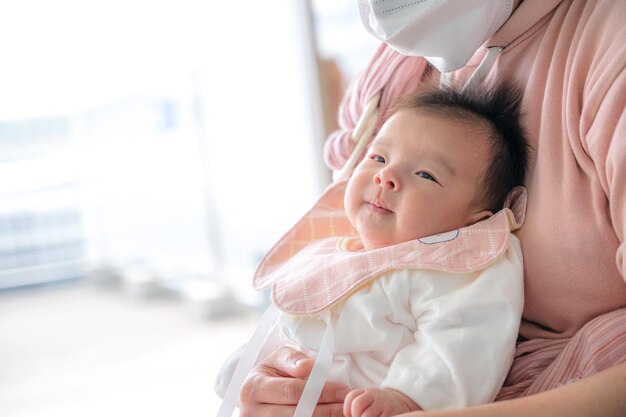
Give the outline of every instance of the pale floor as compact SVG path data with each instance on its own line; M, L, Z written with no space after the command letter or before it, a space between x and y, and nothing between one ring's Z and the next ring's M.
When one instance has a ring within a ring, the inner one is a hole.
M219 366L226 355L250 337L258 317L251 313L232 318L209 321L192 319L181 302L173 297L148 300L136 300L119 291L97 288L85 283L74 283L0 294L0 417L128 417L214 416L219 406L219 400L212 391L212 384Z

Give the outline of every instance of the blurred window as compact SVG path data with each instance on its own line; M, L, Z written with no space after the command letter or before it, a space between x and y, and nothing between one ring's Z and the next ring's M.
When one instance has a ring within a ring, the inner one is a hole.
M0 288L74 277L91 268L143 268L150 277L175 287L186 278L231 280L240 288L249 288L250 273L264 252L313 202L329 178L321 163L320 115L313 49L306 2L294 0L221 2L199 0L131 1L27 0L0 4L0 92ZM33 268L70 262L74 267L36 275Z

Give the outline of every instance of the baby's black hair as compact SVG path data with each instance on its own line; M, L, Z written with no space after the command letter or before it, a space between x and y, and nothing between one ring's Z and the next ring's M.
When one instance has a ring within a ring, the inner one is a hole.
M459 118L472 123L483 121L487 122L491 129L487 134L491 141L491 161L484 174L484 191L476 197L475 203L494 213L502 209L507 195L515 186L523 185L526 177L530 149L525 132L521 124L521 92L512 82L504 82L488 88L459 90L447 87L423 91L403 99L393 110L397 111L403 109L417 109L441 115Z

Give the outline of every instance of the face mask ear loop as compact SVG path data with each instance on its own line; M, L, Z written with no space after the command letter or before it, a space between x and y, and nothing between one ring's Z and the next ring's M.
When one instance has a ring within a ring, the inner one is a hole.
M333 360L334 335L330 313L329 311L326 320L326 328L321 341L316 360L297 406L293 417L311 417L319 399L323 387L328 377Z
M338 181L348 177L361 158L362 154L366 147L369 139L372 135L378 122L379 116L379 111L378 106L381 95L380 90L376 95L371 98L366 105L352 133L352 139L355 143L354 148L341 170L334 171L333 176L334 181Z
M440 80L439 85L440 88L447 87L449 87L451 84L451 78L452 72L442 72L440 76Z
M485 56L478 67L464 86L462 90L463 91L477 87L484 81L496 62L498 56L502 49L502 47L495 46L488 48Z
M260 319L257 328L246 346L236 367L223 399L221 406L216 417L230 417L238 403L239 395L243 382L254 365L265 340L273 323L278 315L278 309L271 303Z

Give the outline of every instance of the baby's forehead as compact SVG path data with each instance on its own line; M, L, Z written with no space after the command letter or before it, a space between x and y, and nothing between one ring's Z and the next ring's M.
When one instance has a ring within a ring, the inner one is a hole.
M488 133L483 130L478 130L470 126L467 131L467 135L462 135L449 140L445 140L427 133L416 131L409 135L377 135L368 146L369 150L392 153L405 159L413 159L417 162L422 162L426 160L432 160L451 167L465 160L488 163L493 159L492 142ZM471 164L472 169L481 170L483 164Z
M455 144L457 139L460 143L469 144L474 148L481 153L490 149L493 142L492 133L488 127L477 124L465 119L449 117L445 119L451 124L462 125L462 129L463 133L454 135L448 134L439 135L440 130L436 133L428 129L425 131L418 129L408 132L406 131L401 134L395 133L391 133L382 129L378 133L366 147L393 148L402 147L404 151L414 148L418 150L423 143L438 145L443 149L450 148L456 148ZM453 142L448 141L451 138Z

